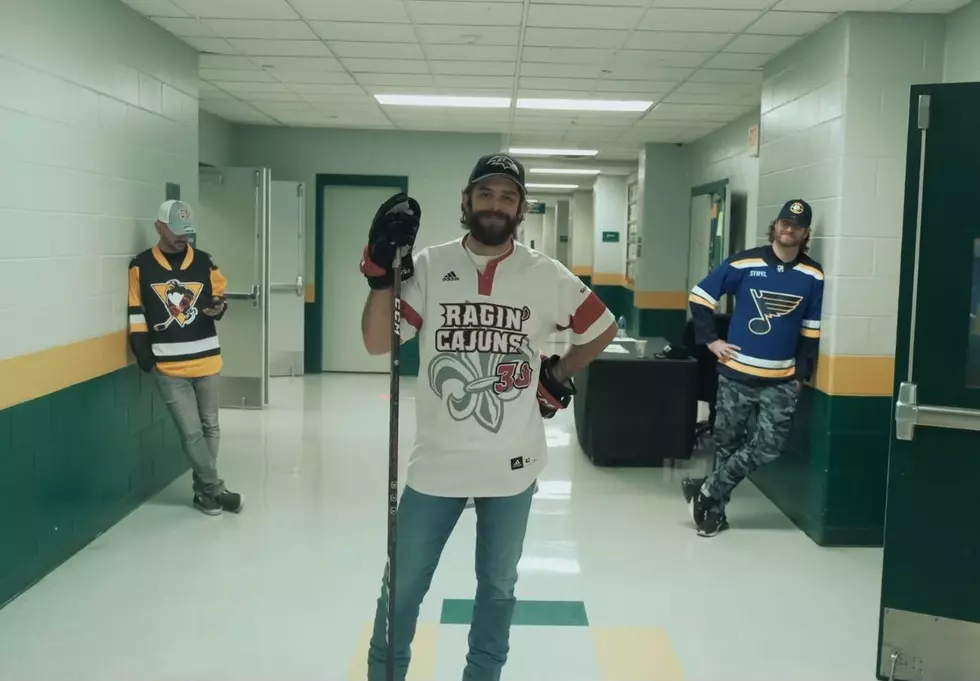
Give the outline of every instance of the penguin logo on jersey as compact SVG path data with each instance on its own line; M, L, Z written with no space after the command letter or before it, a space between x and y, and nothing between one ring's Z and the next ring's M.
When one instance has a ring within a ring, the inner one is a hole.
M787 316L797 309L803 297L798 295L779 293L763 290L751 289L751 296L760 316L751 319L748 325L751 332L756 335L767 335L772 329L771 319Z
M154 325L154 330L161 331L167 328L175 322L182 328L188 326L196 320L199 312L196 306L199 297L204 287L202 283L182 282L176 279L171 279L165 283L152 285L152 289L167 309L170 318L165 322Z

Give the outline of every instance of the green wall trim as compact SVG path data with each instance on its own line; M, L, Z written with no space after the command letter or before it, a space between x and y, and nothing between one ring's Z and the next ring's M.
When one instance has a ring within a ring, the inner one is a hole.
M305 373L322 373L322 344L324 266L323 250L324 246L323 219L325 208L323 198L323 189L328 186L387 187L407 193L409 185L408 176L353 175L339 174L316 174L316 183L314 237L315 259L314 302L306 304L304 341L305 347ZM419 354L416 340L403 345L401 360L401 375L416 376L419 370Z
M188 467L174 426L151 376L132 366L0 411L0 607L13 599L184 473Z
M796 525L820 546L882 546L883 536L891 403L891 397L832 396L806 386L801 396L787 450L778 460L754 473L751 479Z
M625 287L616 285L598 285L592 288L598 298L602 301L617 319L621 316L626 317L628 330L633 328L631 321L635 321L634 295L633 291Z

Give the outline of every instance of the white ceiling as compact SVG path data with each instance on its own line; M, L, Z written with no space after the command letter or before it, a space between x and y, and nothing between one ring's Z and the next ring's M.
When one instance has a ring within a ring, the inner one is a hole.
M632 159L643 142L691 142L758 106L764 63L844 11L950 12L970 0L221 0L122 0L202 52L200 63L202 108L228 120L256 124L505 133L514 146L584 146L600 149L603 159ZM610 113L497 109L445 109L381 106L372 98L376 94L436 94L578 99L599 98L648 100L657 103L646 113Z

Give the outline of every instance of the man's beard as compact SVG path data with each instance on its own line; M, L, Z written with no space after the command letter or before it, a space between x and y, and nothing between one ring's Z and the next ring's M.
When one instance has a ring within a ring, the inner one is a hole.
M472 237L481 243L488 246L497 246L502 245L515 236L520 222L520 218L498 211L483 211L469 213L466 218L466 226ZM495 224L488 226L485 222L491 218L495 218L504 224Z

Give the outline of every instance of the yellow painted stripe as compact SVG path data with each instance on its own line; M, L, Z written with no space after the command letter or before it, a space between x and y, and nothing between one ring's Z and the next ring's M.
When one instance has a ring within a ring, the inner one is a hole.
M101 337L82 341L0 361L0 410L49 394L126 367L130 363L126 331L120 331Z
M593 272L593 268L590 266L572 266L571 270L575 275L580 276L592 276Z
M307 283L305 286L305 302L310 303L315 302L315 285L312 283Z
M635 293L635 307L642 309L658 309L685 310L688 306L688 291L644 291Z
M712 303L697 295L692 293L690 294L688 299L690 302L698 304L706 307L712 310L715 310L716 306Z
M654 627L605 627L591 626L591 631L594 643L600 675L599 681L685 681L685 674L679 658L671 643L669 635L665 629Z
M435 681L434 676L438 650L439 624L419 622L411 648L412 654L411 661L406 681ZM349 681L364 681L367 677L367 655L369 643L373 628L373 624L368 624L362 632L360 640L350 666Z
M815 384L816 388L829 395L872 396L892 396L894 388L895 363L894 357L880 356L831 356L821 354L818 359Z
M627 287L629 285L625 274L619 273L602 273L598 272L593 275L592 285L617 286Z

